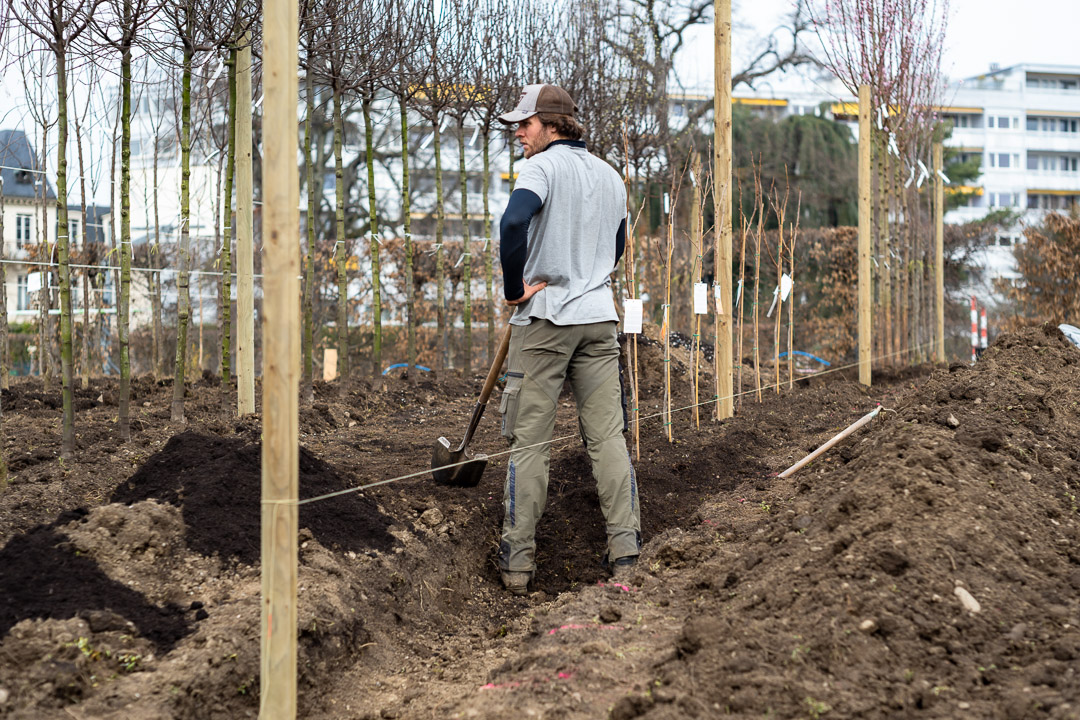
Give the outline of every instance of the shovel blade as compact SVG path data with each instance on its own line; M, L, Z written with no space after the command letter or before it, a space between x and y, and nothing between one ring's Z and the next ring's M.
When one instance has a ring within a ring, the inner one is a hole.
M434 448L432 459L432 474L435 481L441 484L459 487L474 487L479 484L487 464L487 456L481 456L463 463L464 457L464 450L457 451L451 450L450 441L444 437L440 437Z

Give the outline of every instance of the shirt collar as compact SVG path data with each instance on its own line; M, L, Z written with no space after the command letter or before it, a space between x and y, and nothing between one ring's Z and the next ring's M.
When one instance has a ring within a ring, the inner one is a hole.
M558 145L564 145L573 148L577 148L587 150L585 141L581 140L558 139L551 142L545 149L546 150Z

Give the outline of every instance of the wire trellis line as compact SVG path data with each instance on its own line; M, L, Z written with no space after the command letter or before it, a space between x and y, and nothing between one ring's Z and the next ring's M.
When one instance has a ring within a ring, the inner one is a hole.
M427 469L371 483L354 488L349 488L305 499L293 501L298 505L304 505L353 493L407 479L424 476L436 471L449 469L463 465L476 459L474 458L460 462ZM485 455L486 460L499 457L523 450L554 444L581 437L576 433L533 444ZM717 398L691 405L670 410L672 413L679 412L757 392L757 387L721 398ZM914 352L917 349L934 346L934 342L928 342L903 350L875 357L874 361ZM801 379L818 377L843 370L859 367L859 362L848 364L805 376ZM664 411L638 418L638 422L663 416ZM782 386L786 383L782 383L764 386L760 390L767 390Z

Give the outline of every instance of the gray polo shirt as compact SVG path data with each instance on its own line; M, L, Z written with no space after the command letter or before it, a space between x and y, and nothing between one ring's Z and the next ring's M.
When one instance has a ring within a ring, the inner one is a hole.
M517 308L510 322L515 325L528 325L532 318L546 319L557 325L584 324L619 320L609 283L616 260L616 234L626 215L626 193L623 181L615 169L583 148L557 143L530 158L518 176L514 189L528 189L540 198L542 206L529 224L527 257L523 277L531 285L545 280L549 285Z

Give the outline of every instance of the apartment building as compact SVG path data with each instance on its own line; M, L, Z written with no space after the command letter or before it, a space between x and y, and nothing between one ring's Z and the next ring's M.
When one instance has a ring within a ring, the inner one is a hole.
M56 195L53 184L39 166L38 155L22 130L0 130L0 178L3 197L3 254L7 315L10 323L33 322L38 316L38 294L43 278L48 288L50 278L33 271L32 261L39 259L36 252L31 257L31 251L46 243L55 246L57 231ZM106 239L111 216L107 207L89 206L84 219L80 204L68 208L69 236L73 252L77 253L88 237L101 243ZM106 304L111 304L112 278L108 277L104 288ZM82 307L82 294L72 293L75 307Z
M949 84L944 97L940 116L954 125L948 144L962 159L981 158L982 173L965 205L946 213L945 223L962 223L983 218L990 211L1008 208L1021 216L1015 225L1000 232L977 259L986 269L983 286L974 290L990 295L996 278L1017 279L1012 247L1023 240L1023 227L1038 222L1050 211L1064 211L1080 202L1080 66L1021 64L1005 68L992 66L989 72ZM754 114L778 119L791 114L824 114L848 123L857 135L857 101L835 81L816 86L746 94L733 102L749 106Z
M175 98L166 86L146 88L135 105L132 126L132 234L136 247L152 234L155 190L163 257L167 267L175 264L179 219L180 164L176 135ZM467 115L462 128L457 119L446 115L440 120L440 148L444 206L443 243L450 249L460 246L464 228L461 201L460 155L464 151L466 196L474 268L484 241L484 136L479 118ZM220 224L221 174L224 168L222 142L223 109L216 104L210 115L216 128L212 137L205 124L194 138L190 168L190 231L197 264L217 252L221 240L215 240L215 226ZM398 101L391 95L378 95L371 108L375 162L374 185L381 240L385 241L403 233L401 126ZM418 252L431 252L435 243L436 203L433 125L413 109L407 115L410 174L411 235ZM342 153L343 166L354 168L354 179L345 190L349 211L364 217L368 212L368 178L364 165L366 142L358 104L346 106L346 130ZM488 132L488 204L492 217L492 233L498 235L498 220L509 196L509 147L499 125ZM353 322L369 317L370 301L361 288L367 286L367 238L352 238L353 257L346 265L356 279L350 285L350 294L360 299ZM332 216L336 206L334 162L325 146L321 154L325 165L318 179L323 217ZM192 296L203 295L208 319L214 319L216 294L212 277L204 276L193 283ZM390 323L403 321L405 305L383 302L383 321ZM163 272L165 305L175 302L174 273ZM381 273L385 281L400 270L384 255ZM307 188L301 188L300 217L307 216ZM261 147L256 147L255 164L261 162ZM482 276L473 292L482 292ZM326 102L318 102L322 112L326 112ZM157 169L156 186L154 180L155 154Z

